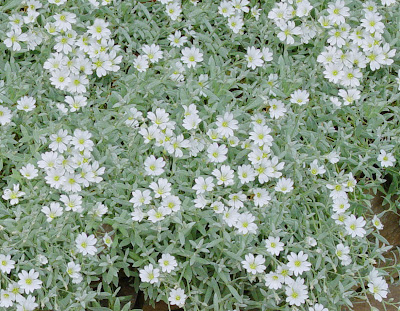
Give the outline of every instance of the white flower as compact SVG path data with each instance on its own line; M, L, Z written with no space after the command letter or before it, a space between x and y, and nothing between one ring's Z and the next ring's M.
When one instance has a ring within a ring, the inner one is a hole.
M248 47L247 50L246 59L248 63L247 62L247 67L251 67L249 68L254 69L257 67L261 67L264 63L263 59L263 55L261 52L261 50L254 47Z
M329 80L329 82L337 83L342 79L344 75L343 66L341 63L335 63L331 64L327 64L325 67L325 70L323 71L324 75L325 78Z
M128 112L124 113L128 116L126 122L125 120L125 124L134 128L137 128L139 125L139 120L140 122L143 118L143 116L142 112L138 111L135 107L131 107Z
M11 29L18 29L22 27L24 23L23 16L22 16L19 14L13 14L9 16L9 24L11 27Z
M361 93L359 90L355 89L347 89L349 90L340 89L338 93L338 95L342 97L343 101L343 105L346 106L351 104L355 101L361 98Z
M201 209L202 209L209 203L209 199L208 201L203 195L197 195L197 196L193 201L195 207Z
M338 162L339 162L340 157L340 153L336 152L337 151L333 151L327 155L326 156L326 157L330 163L334 164Z
M278 25L281 30L282 31L277 34L278 38L282 41L286 41L287 44L293 44L295 41L293 37L293 35L300 35L301 33L301 28L296 26L294 22L289 20L286 24L286 22L280 23Z
M201 119L197 114L191 114L193 115L186 116L183 120L182 125L185 129L189 130L193 130L198 128L198 126L202 120Z
M344 186L350 191L354 191L355 187L356 183L357 185L357 180L354 178L352 173L349 173L347 177L347 182L343 183Z
M5 125L11 122L11 116L12 118L11 110L8 108L1 105L0 106L0 125Z
M170 292L169 297L168 299L171 304L171 305L175 305L179 307L184 307L185 301L187 297L187 295L185 294L183 289L179 288L175 289L172 289Z
M7 290L3 290L3 288L0 292L0 307L4 307L7 308L12 306L13 304L14 298L13 300L12 294Z
M336 246L336 251L335 253L341 261L342 265L345 266L350 264L352 260L351 261L351 257L348 254L350 253L350 249L349 247L344 245L341 243Z
M372 218L372 223L376 229L377 228L378 230L382 230L383 229L383 225L381 221L380 220L377 215L374 215L373 220Z
M147 212L148 219L152 222L155 223L164 219L165 219L165 215L168 215L169 212L167 208L165 207L159 207L156 209L152 209Z
M79 151L83 151L85 150L92 151L94 143L90 139L92 135L92 134L87 131L84 131L77 129L74 131L74 135L71 140L71 144Z
M344 222L345 227L348 234L350 234L353 238L358 236L359 237L363 237L366 233L365 229L363 227L365 226L366 222L363 217L356 218L356 216L354 215L350 215Z
M189 145L189 140L185 139L184 138L183 134L180 134L176 137L171 137L171 139L165 143L164 147L169 154L173 155L178 158L183 157L183 153L182 148L187 148L191 145Z
M31 164L27 164L27 165L22 167L19 171L20 171L21 175L30 180L31 179L33 179L38 176L38 171L35 166Z
M110 37L111 33L111 31L107 28L109 25L109 23L104 21L105 20L101 19L96 18L92 26L89 26L87 30L88 33L91 34L94 39L99 40L104 38L107 39Z
M75 262L69 262L67 265L67 269L66 271L69 276L74 279L80 277L81 266L78 264L73 263Z
M35 302L36 298L34 296L30 295L26 297L22 297L22 298L17 300L18 304L16 307L16 311L32 311L36 309L39 305Z
M344 185L340 183L335 183L337 184L327 184L327 188L331 190L332 190L329 196L332 197L333 200L336 200L340 198L344 198L347 199L347 193L349 190Z
M170 34L168 37L169 42L170 40L170 45L174 47L180 47L184 45L187 41L187 37L182 35L181 32L182 31L176 30L174 34Z
M345 221L349 216L348 214L344 213L335 213L333 214L332 214L331 218L335 220L335 223L339 225L343 225Z
M78 252L83 254L84 256L88 254L91 255L95 255L97 251L97 249L95 246L96 242L97 244L97 239L95 238L93 234L89 236L87 236L87 234L83 232L77 236L76 241L75 239L77 250L78 248Z
M65 171L63 168L59 168L53 169L51 168L47 170L45 178L47 184L56 189L58 189L64 185L66 181L65 176L64 178Z
M308 294L307 287L304 283L304 279L298 277L296 280L290 280L287 285L285 289L285 293L287 297L286 300L290 305L294 305L299 306L305 302L308 297Z
M11 270L15 268L15 261L11 259L11 255L8 255L0 254L0 271L3 273L9 274L11 271Z
M157 108L154 114L152 111L148 112L147 117L156 127L162 129L162 130L166 129L169 123L169 115L164 109L158 108Z
M394 166L394 164L396 161L396 160L392 154L393 153L386 153L386 151L382 149L381 149L378 157L378 161L382 162L380 163L382 167L387 167Z
M102 52L92 59L92 69L96 70L96 75L99 77L105 76L107 73L107 71L112 71L112 63L111 63L109 54L107 54L103 52Z
M182 9L180 5L181 4L176 1L172 1L166 5L166 12L169 17L173 20L177 20L182 11Z
M221 202L219 201L215 201L217 202L213 202L210 207L211 207L212 210L217 214L221 214L223 213L225 209L225 205Z
M273 60L273 54L271 50L267 47L263 47L261 53L262 51L262 55L264 62L268 62Z
M139 208L134 208L134 211L130 214L133 221L137 221L139 222L143 220L146 214Z
M170 195L171 189L171 185L166 178L159 178L157 182L152 182L149 186L149 188L153 190L155 199L156 198L160 198L158 197L164 198Z
M214 187L213 178L211 177L203 178L205 177L197 177L199 178L195 178L195 185L191 188L194 190L196 190L196 193L199 194L207 192L212 191Z
M276 290L276 289L280 289L282 286L282 282L283 284L284 280L283 276L275 272L269 272L269 273L265 275L265 285L271 289Z
M63 176L65 177L62 187L63 190L69 192L78 192L82 190L81 182L82 183L83 183L83 179L80 174L67 173Z
M316 303L314 306L309 308L309 311L330 311L326 308L321 304Z
M144 72L149 68L149 64L148 59L147 57L143 55L139 55L133 62L134 67L140 72Z
M264 257L261 255L257 255L255 258L254 255L250 253L250 254L245 255L245 260L241 262L244 268L246 269L248 273L255 274L264 272L266 268L265 264L264 266L265 261Z
M397 2L395 1L397 0L381 0L382 4L386 6L389 6Z
M163 58L163 53L161 50L159 45L153 44L151 45L143 45L142 48L143 51L150 63L156 63L161 59Z
M181 206L181 201L178 196L172 195L170 195L162 199L161 204L161 206L166 208L167 210L167 214L171 214L170 213L179 211Z
M277 184L274 189L279 192L286 193L287 193L293 190L293 181L289 178L283 178L283 177L278 180Z
M41 254L40 253L37 257L37 262L38 260L39 264L44 265L48 263L48 261L47 257Z
M239 14L231 16L228 19L228 24L230 28L233 32L237 34L242 28L244 24L243 19Z
M170 273L177 267L177 263L175 257L169 254L163 254L161 258L158 261L163 273L164 272Z
M186 64L189 67L187 68L195 67L197 63L203 61L203 53L201 53L199 49L195 47L190 47L192 48L185 47L181 52L183 56L181 58L182 62Z
M225 207L222 218L229 227L233 227L237 221L240 214L238 212L237 208L234 208L234 207L227 209L229 208Z
M280 237L277 237L269 236L267 240L265 240L266 247L268 252L273 255L278 256L279 256L279 253L284 250L283 249L284 243L280 242Z
M269 101L269 113L272 118L277 119L283 116L284 116L287 111L284 104L284 103L280 100L273 99Z
M68 196L66 195L61 195L60 197L60 201L64 203L66 212L71 210L75 212L81 213L83 212L82 203L82 196L80 196L76 194L72 194Z
M33 269L32 269L28 272L22 269L21 273L18 273L19 280L18 283L19 287L24 290L26 294L28 294L35 291L36 289L40 289L41 287L42 281L38 279L39 275L40 274Z
M256 188L252 190L254 196L253 198L255 206L262 207L267 206L271 199L271 197L266 189L260 188Z
M105 205L99 202L97 202L96 205L88 214L90 214L100 218L108 212L108 207Z
M235 14L235 10L231 1L225 1L225 0L221 2L218 8L218 13L222 15L224 17L229 17Z
M311 263L307 262L308 256L308 255L303 253L303 251L301 251L297 254L291 251L291 254L287 256L288 261L287 265L292 272L293 272L295 276L301 275L302 273L310 270Z
M152 264L150 264L144 267L144 269L139 269L139 275L142 282L146 282L152 284L160 282L158 278L160 274L159 272L159 269L154 268Z
M250 2L249 0L231 0L232 6L233 4L234 9L240 12L248 13L249 12L249 8L246 6L251 3Z
M158 158L157 159L154 155L150 155L152 156L147 157L144 163L145 168L147 175L153 176L157 176L161 175L164 171L163 167L165 166L165 162L163 158L162 157Z
M14 184L13 186L13 190L9 189L5 189L3 196L2 194L3 199L8 200L10 200L10 204L13 205L18 204L19 200L19 197L25 195L25 192L19 191L19 184Z
M57 28L58 30L63 31L67 31L72 29L71 23L72 24L76 23L76 15L73 13L65 12L61 12L61 13L54 15L55 22L54 24Z
M220 146L216 143L214 143L209 146L207 151L208 153L208 157L210 162L215 163L220 163L224 162L227 158L226 153L227 155L228 150L226 146L224 145L220 145Z
M334 199L332 207L334 212L340 214L345 212L350 206L349 202L348 204L348 200L347 196L345 197L339 197L335 199Z
M247 196L240 191L240 192L235 193L231 193L229 196L229 201L226 203L230 206L238 209L243 207L244 205L244 203L243 203L247 198Z
M67 85L67 90L72 93L76 93L80 94L81 93L85 93L87 89L86 90L87 85L88 87L89 81L86 76L87 75L76 75L78 74L73 75L71 74L69 78L70 78L70 81L68 87ZM71 111L73 111L72 108Z
M321 175L325 173L326 171L323 165L322 166L318 166L318 161L316 158L310 165L310 171L312 175Z
M132 203L134 207L139 207L143 205L148 205L151 201L152 199L150 190L146 190L142 191L140 190L136 190L132 192L132 197L129 202Z
M338 24L339 25L345 23L345 17L346 17L350 16L349 9L349 8L345 6L345 1L341 0L338 0L334 3L330 3L329 2L327 11L329 19L334 23Z
M70 77L69 79L70 72L68 71L69 70L64 68L61 70L57 70L51 73L52 75L50 79L52 85L61 90L64 90L70 83Z
M374 268L370 273L368 277L370 282L368 283L368 287L369 291L373 294L376 300L381 302L382 298L386 298L387 297L388 289L388 285L384 279L385 278L378 276L378 271Z
M8 48L12 47L13 51L20 51L21 49L21 47L20 42L27 41L28 39L28 35L22 32L20 28L15 28L6 34L8 38L5 41L4 39L4 43Z
M250 165L240 165L242 166L238 166L238 171L237 169L238 177L239 179L242 184L244 184L255 180L256 174L253 167Z
M222 165L220 169L215 169L212 171L212 175L213 175L216 177L217 181L217 185L221 185L228 186L233 184L234 182L234 171L227 165Z
M18 110L22 110L27 112L31 111L36 107L35 102L36 104L36 100L32 97L26 96L24 96L18 100L17 103L17 108Z
M291 96L290 102L294 104L303 105L307 104L309 101L309 95L308 91L304 90L297 90L292 93Z
M253 140L256 145L261 146L265 145L270 146L272 145L273 139L271 135L268 134L271 132L271 129L266 125L255 124L251 133L250 131L250 139Z
M309 236L305 239L306 244L312 247L316 246L317 244L317 242L313 237Z
M108 247L110 247L112 243L112 239L107 232L103 237L103 240L104 244Z
M240 234L249 234L247 233L253 234L257 233L257 226L254 222L255 218L251 213L247 212L246 212L239 215L237 221L234 226L235 226Z
M234 135L234 131L238 129L238 121L234 119L232 118L234 118L233 114L229 112L225 112L225 113L222 117L221 115L217 116L216 127L217 125L217 130L220 136L223 137L229 137Z
M57 151L61 153L65 152L69 143L72 138L69 134L68 136L68 131L66 130L61 129L56 133L58 134L51 134L49 139L53 142L49 145L49 148L53 151Z
M63 212L63 208L61 207L59 203L55 202L51 202L50 204L50 208L47 206L43 206L41 210L47 217L47 222L51 222L55 217L57 217L61 216Z

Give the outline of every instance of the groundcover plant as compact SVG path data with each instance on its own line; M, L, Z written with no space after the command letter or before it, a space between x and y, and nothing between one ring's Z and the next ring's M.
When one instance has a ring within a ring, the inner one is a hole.
M370 200L379 191L395 213L400 206L394 199L399 193L399 120L400 80L399 71L400 9L398 0L344 1L166 0L3 0L0 6L0 310L132 310L128 297L120 295L121 277L129 280L133 292L142 291L151 302L161 301L188 310L340 310L357 299L397 306L399 302L388 298L388 285L400 271L397 261L384 258L393 249L380 233L382 214L373 215Z

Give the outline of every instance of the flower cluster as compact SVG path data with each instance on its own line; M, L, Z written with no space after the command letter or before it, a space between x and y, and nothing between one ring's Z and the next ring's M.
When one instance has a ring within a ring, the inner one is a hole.
M35 297L30 294L35 292L37 290L42 288L42 282L39 278L39 273L32 269L28 271L24 270L18 273L18 281L12 281L6 289L1 289L0 294L0 306L6 308L13 307L19 310L33 311L38 305ZM15 261L11 259L11 256L9 255L0 254L0 269L1 273L10 274L15 268ZM28 296L24 296L25 293Z
M250 1L246 0L233 0L229 1L223 0L220 4L218 8L218 13L222 15L223 17L227 18L229 28L236 34L243 33L242 29L244 25L244 17L245 13L250 13L250 16L254 17L257 21L259 19L261 10L256 6L249 8Z
M391 49L382 36L385 26L381 21L382 17L379 13L376 4L370 1L366 2L363 7L364 18L360 19L360 24L355 27L345 22L350 16L350 10L343 0L339 0L328 5L327 16L321 16L319 20L323 28L328 31L329 37L327 41L330 45L318 56L317 61L324 66L324 76L331 82L343 86L347 88L347 94L343 95L339 94L344 100L346 106L346 101L351 103L359 98L360 92L356 88L361 86L361 82L363 79L363 70L369 65L370 70L374 71L380 68L384 65L392 65L395 53L395 49ZM337 97L333 97L332 100L337 106L343 105Z
M291 45L295 43L297 36L301 38L301 43L307 43L317 35L317 29L313 24L308 21L311 11L314 8L308 0L304 0L300 1L285 1L277 2L273 8L268 12L268 18L274 22L279 31L277 37L283 42L289 45ZM299 19L300 24L292 19Z
M9 48L10 48L14 51L21 51L22 47L21 45L22 43L26 44L27 50L33 50L44 41L44 37L41 32L39 27L35 27L36 25L37 19L40 15L40 11L42 11L43 4L39 1L35 0L28 0L23 2L27 9L23 12L26 14L15 13L9 16L9 23L8 21L9 32L7 32L7 39L4 40L4 44Z
M69 135L67 130L60 129L56 134L50 134L50 151L45 152L40 155L41 159L38 163L39 168L43 169L46 175L45 178L46 182L50 187L70 193L80 192L82 188L89 187L90 183L99 183L104 179L100 176L104 173L105 167L100 167L99 162L93 160L91 152L95 143L90 139L92 135L88 131L84 131L77 129L74 131L73 136Z
M119 64L122 62L122 56L116 55L120 50L120 46L116 45L111 37L111 31L108 29L109 23L102 19L96 18L92 25L87 27L86 32L82 33L76 32L73 27L78 21L76 14L70 12L62 11L51 18L55 21L46 23L46 28L48 32L54 39L54 51L46 61L43 66L51 75L50 80L52 85L58 89L75 95L74 97L66 96L66 101L71 107L71 112L75 111L86 104L86 98L78 94L82 94L87 92L90 85L90 76L95 72L98 78L106 75L110 72L117 72L120 68Z

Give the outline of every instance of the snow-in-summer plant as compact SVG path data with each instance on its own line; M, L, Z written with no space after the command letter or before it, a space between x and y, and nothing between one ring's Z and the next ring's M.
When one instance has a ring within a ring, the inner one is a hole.
M267 1L243 0L158 0L4 0L0 8L0 310L131 310L130 297L121 296L121 286L132 286L131 292L144 291L145 298L190 310L337 310L359 299L398 307L400 302L389 298L389 285L400 270L397 261L386 256L393 248L381 234L383 213L374 215L370 201L378 192L392 211L398 212L400 83L399 43L400 9L398 0Z

